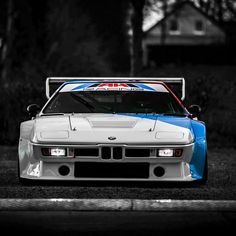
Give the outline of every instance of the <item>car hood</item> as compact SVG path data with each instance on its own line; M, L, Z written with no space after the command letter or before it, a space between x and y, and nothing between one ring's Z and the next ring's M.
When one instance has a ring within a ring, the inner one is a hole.
M33 142L55 144L65 144L63 143L72 144L108 144L112 143L123 144L185 144L191 143L193 139L193 135L191 127L191 120L186 117L179 117L145 114L129 114L82 114L55 116L42 116L35 119L34 132L35 133Z

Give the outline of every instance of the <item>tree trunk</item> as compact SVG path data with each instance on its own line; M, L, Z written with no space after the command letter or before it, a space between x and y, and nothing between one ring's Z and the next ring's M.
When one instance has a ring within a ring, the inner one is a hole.
M5 42L3 43L2 56L1 54L2 70L1 75L2 83L4 87L8 87L9 79L8 80L9 74L10 69L11 71L11 53L14 36L13 31L13 17L14 19L13 12L14 7L13 4L13 0L8 0L7 3L7 20Z
M164 45L165 44L166 34L166 21L164 20L161 25L161 35L160 42L161 40L161 45ZM167 2L166 0L162 0L162 4L163 18L165 18L167 13Z
M143 33L142 29L143 19L143 10L145 2L145 0L131 0L131 2L133 10L131 18L132 36L131 43L130 48L131 46L130 55L130 61L131 59L130 66L130 75L131 77L135 77L140 76L140 72L142 71L142 58L143 54L142 47L142 41Z

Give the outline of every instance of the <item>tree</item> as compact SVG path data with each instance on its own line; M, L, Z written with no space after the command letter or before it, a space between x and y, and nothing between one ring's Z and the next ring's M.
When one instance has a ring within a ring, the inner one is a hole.
M13 0L8 0L10 1L6 2L7 13L6 18L5 37L2 48L1 63L2 67L1 76L2 84L7 87L8 87L8 83L7 79L8 79L9 72L11 69L12 59L11 57L12 47L14 39L14 30L13 26L14 22L14 4Z
M143 33L142 29L144 17L144 13L146 10L146 14L150 9L156 9L154 10L162 11L164 17L166 15L170 8L173 4L173 1L167 0L130 0L130 5L131 9L130 13L132 34L131 32L130 58L130 76L140 76L142 71L143 64L142 60L143 54L142 47L142 43ZM165 24L163 24L162 31L162 38L161 40L163 44L165 40Z
M130 76L139 76L142 69L142 40L143 34L142 30L143 20L143 11L145 4L145 0L130 0L132 9L131 14L131 22L132 32L131 36L132 36L131 40L130 57L131 62L130 63Z
M197 1L191 0L196 6L201 8L205 13L220 23L222 22L229 21L236 21L236 1L234 0L195 0Z

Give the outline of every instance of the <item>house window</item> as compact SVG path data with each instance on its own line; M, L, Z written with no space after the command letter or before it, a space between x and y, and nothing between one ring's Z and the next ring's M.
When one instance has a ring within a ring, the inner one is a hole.
M170 34L179 34L180 33L178 21L174 19L172 20L170 20L169 31Z
M204 34L204 29L205 31L204 26L204 25L203 21L200 20L196 20L195 23L194 33L197 34Z

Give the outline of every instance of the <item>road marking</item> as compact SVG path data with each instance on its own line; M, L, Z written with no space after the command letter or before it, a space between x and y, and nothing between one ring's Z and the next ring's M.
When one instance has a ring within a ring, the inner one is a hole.
M0 211L173 211L171 212L180 211L236 211L236 200L179 200L165 199L161 200L155 199L151 200L131 199L67 199L53 198L51 199L0 199Z

